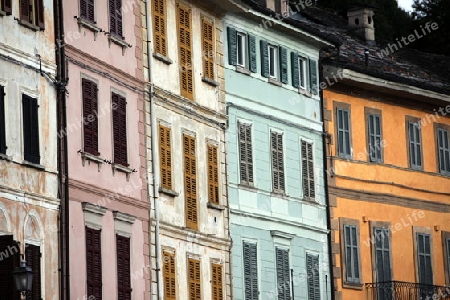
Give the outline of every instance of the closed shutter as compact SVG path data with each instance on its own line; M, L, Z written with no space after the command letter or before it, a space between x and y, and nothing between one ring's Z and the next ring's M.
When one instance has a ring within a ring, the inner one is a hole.
M375 240L376 238L375 247L375 253L377 282L390 282L392 279L391 275L390 252L390 237L388 229L380 228L374 228Z
M445 254L445 258L447 262L447 269L446 271L450 279L450 238L446 238L445 240L446 248Z
M165 0L154 0L153 3L153 25L154 41L155 47L154 51L164 56L167 56L167 46L166 23L166 13Z
M171 156L171 129L167 127L161 125L159 126L160 148L160 161L161 183L161 188L172 189L172 179Z
M290 271L289 260L289 251L285 249L276 248L276 270L277 282L278 296L278 300L289 300L291 299L290 295L291 291Z
M26 300L41 300L41 256L40 247L35 245L25 244L25 257L27 264L31 268L33 272L32 289L31 291L27 291L26 296Z
M102 300L102 270L101 247L101 230L96 230L85 226L86 242L86 256L87 278L87 296L94 296L96 300Z
M196 155L195 138L187 135L183 135L184 151L184 172L185 186L186 208L186 227L194 230L198 230L198 219L197 196L196 161Z
M4 7L2 8L4 12L6 12L7 15L10 15L12 12L12 0L4 0L3 5L4 3Z
M268 48L268 44L267 41L263 40L260 41L261 53L261 74L262 76L267 78L270 77L269 58Z
M283 134L271 131L271 143L272 165L272 171L273 189L276 191L284 191L285 187L284 171L283 144Z
M176 254L164 251L163 254L164 262L163 267L164 289L164 299L167 300L176 300L176 274L175 255Z
M98 156L99 155L98 148L98 118L97 114L98 104L98 90L97 85L93 82L89 80L82 78L82 87L83 109L83 113L84 145L84 152L90 153L90 154ZM87 121L89 120L94 120L91 122Z
M438 150L439 168L439 172L446 174L450 173L450 153L449 136L448 131L438 127L437 132L437 144Z
M253 168L252 147L251 126L252 125L248 124L238 123L239 131L239 141L240 163L240 175L241 183L248 184L253 184Z
M122 236L116 234L116 245L117 267L118 291L118 299L125 300L131 300L131 296L132 288L131 290L130 267L130 238Z
M233 28L229 27L227 28L228 44L228 50L229 64L232 65L236 65L237 63L237 50L238 52L237 45L237 31Z
M212 300L223 300L223 286L222 269L222 265L216 264L212 264L211 267L211 274L212 296Z
M316 255L307 254L306 257L307 276L308 294L308 300L320 300L320 284L319 261L319 257L320 256Z
M80 17L82 17L84 19L93 23L95 23L94 8L95 10L94 1L95 0L80 0Z
M296 53L292 52L291 53L291 59L292 77L292 83L293 87L298 88L300 87L300 72L299 57Z
M214 79L214 59L213 38L214 37L213 32L214 28L212 23L204 18L202 18L202 32L203 68L203 75L205 78Z
M422 152L421 141L420 124L417 122L408 122L409 141L410 161L410 166L413 168L420 169L422 166Z
M20 299L14 283L12 273L16 267L20 266L20 247L18 243L14 241L12 235L1 235L0 240L0 300L9 300L11 299L16 300Z
M380 115L375 115L371 114L370 116L369 114L368 127L369 143L370 161L375 162L381 162L382 157L381 156L381 130Z
M180 5L179 4L177 9L178 25L178 39L179 45L180 67L180 77L181 95L189 99L193 99L193 77L192 54L192 46L191 23L191 10Z
M5 111L5 98L4 87L0 85L0 153L6 154L6 148L7 150L6 141L6 133L5 126L6 128Z
M318 90L317 92L318 86L318 82L317 65L317 61L313 60L309 60L310 78L310 90L311 94L316 95L318 94Z
M255 36L251 35L248 35L249 53L250 59L249 57L250 70L252 73L256 73L257 71L257 55L256 44L256 40Z
M25 21L29 23L31 23L31 13L30 0L20 0L20 20Z
M123 35L122 16L122 11L121 13L122 7L121 0L109 0L109 4L110 24L110 34L114 35L122 39L123 39Z
M215 204L219 204L219 182L218 178L219 174L218 165L218 147L211 145L207 145L208 151L208 201Z
M285 84L289 83L288 82L288 61L287 52L286 48L280 47L280 57L281 75L281 82Z
M22 98L23 110L23 127L24 149L24 159L29 162L33 163L38 164L40 163L39 140L39 133L38 110L38 106L37 99L30 97L24 94Z
M349 111L345 109L339 108L337 110L338 143L338 155L342 157L347 157L351 156L350 141L350 127Z
M43 0L34 0L35 10L35 21L36 19L35 25L36 25L42 30L46 29L45 28L45 24L44 13L45 15Z
M313 149L313 145L302 140L302 147L301 151L302 155L302 173L303 189L304 197L311 198L315 198L315 189L314 170Z
M114 147L114 163L119 164L124 166L128 166L127 151L127 138L126 103L126 99L118 94L112 93L112 104L116 107L113 111L113 125Z
M359 265L359 248L358 243L357 230L356 226L350 225L344 225L344 244L345 252L346 274L346 282L358 283L360 282Z
M188 285L189 289L188 294L189 292L188 299L191 300L197 300L202 299L201 296L201 277L200 262L201 261L190 258L188 260Z
M243 252L244 274L244 278L245 300L258 300L259 298L258 278L257 253L257 244L245 242L243 242Z
M430 235L422 233L417 233L416 237L417 241L418 266L419 278L419 283L424 284L433 285L432 259L431 254L431 248Z

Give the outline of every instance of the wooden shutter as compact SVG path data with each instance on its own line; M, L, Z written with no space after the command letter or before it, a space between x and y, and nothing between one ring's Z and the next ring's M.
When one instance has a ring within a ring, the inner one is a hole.
M257 245L253 243L243 242L243 252L244 274L244 278L245 300L259 300L258 276L257 255Z
M300 70L299 57L296 53L292 52L291 53L291 59L292 77L292 83L293 87L298 88L300 87Z
M446 271L450 279L450 238L446 238L445 241L446 248L445 251L445 258L447 262L447 269Z
M317 61L313 60L309 60L310 82L310 90L311 94L316 95L318 94L318 86Z
M6 141L6 133L5 126L6 128L5 111L5 98L4 87L0 85L0 153L6 154L6 148L7 150Z
M31 23L31 13L30 0L20 0L20 20L25 21Z
M189 289L188 294L189 292L188 299L191 300L197 300L201 299L201 277L200 262L201 261L190 258L188 260L188 283Z
M344 225L344 243L345 251L346 273L346 280L349 282L358 283L360 282L359 265L359 250L358 243L357 230L356 226L352 225Z
M178 31L179 52L180 64L180 77L181 95L189 99L193 99L193 77L192 54L192 45L191 22L191 9L185 7L179 4L178 5L177 9Z
M163 253L164 262L163 267L164 289L164 299L167 300L176 300L176 270L175 259L175 255L176 254L165 251Z
M307 253L306 258L307 276L308 296L308 300L320 300L320 284L319 261L319 256L317 255L312 255Z
M172 189L172 179L171 156L171 129L162 125L159 125L160 149L160 162L161 184L161 188Z
M94 0L80 0L80 17L82 17L84 19L93 23L95 23L95 14L94 16L95 9Z
M437 142L438 154L439 168L439 172L443 173L445 174L450 173L450 153L449 136L448 131L438 127L437 132Z
M23 118L23 127L24 149L24 159L32 163L38 164L40 163L39 142L39 131L38 112L38 108L37 99L30 97L24 94L22 98Z
M207 145L208 151L208 199L210 203L219 204L219 182L218 178L219 174L218 161L218 147L211 145Z
M123 165L124 166L128 166L127 151L127 139L126 104L126 100L123 96L113 93L112 94L112 102L116 107L113 111L113 125L114 147L114 163Z
M83 117L84 121L83 124L84 152L86 152L95 155L99 155L98 148L98 117L97 113L98 105L98 90L97 85L93 82L89 80L82 78L82 89L83 111ZM88 122L91 118L92 122Z
M186 201L185 199L186 221L186 227L194 230L198 230L198 219L197 196L196 161L196 155L195 138L188 135L183 135L184 153L184 173L185 189L185 193Z
M392 279L391 273L390 256L390 237L389 230L384 228L374 228L375 248L376 275L377 275L376 280L378 282L390 282Z
M417 243L418 265L419 279L419 283L424 284L433 285L432 259L431 254L431 247L430 234L418 233L416 235Z
M253 170L252 147L251 126L252 125L248 124L238 123L239 131L239 141L240 163L240 175L241 183L248 184L253 184Z
M0 238L0 288L1 293L0 299L10 300L9 299L19 300L19 294L16 290L15 283L14 284L12 273L16 267L19 267L20 263L20 245L14 240L12 235L2 235Z
M85 226L86 242L86 255L87 277L87 296L94 296L96 300L102 300L102 270L101 247L101 230L96 230Z
M34 13L35 11L35 21L36 19L35 25L36 25L42 30L46 29L45 28L45 24L44 13L45 15L43 0L34 0L34 4L35 8Z
M286 48L281 47L279 48L280 58L280 64L281 78L281 82L285 84L289 83L288 82L288 61L287 52Z
M31 291L27 291L26 300L41 300L41 255L40 248L41 247L29 244L25 244L25 257L27 264L31 268L33 272L32 289Z
M212 264L211 267L211 276L212 300L223 300L223 286L222 269L222 265L216 264Z
M165 0L154 0L153 3L153 25L154 41L155 47L154 51L164 56L167 56L167 47L166 24L166 13Z
M116 234L116 246L117 268L118 292L118 299L125 300L131 300L131 293L132 291L131 287L131 283L130 260L130 238L122 236Z
M338 138L338 152L339 156L343 157L347 157L351 156L350 142L350 138L349 121L350 123L349 115L349 111L345 109L339 108L337 110L337 116Z
M313 145L302 140L302 147L301 151L302 159L302 179L303 191L304 197L311 198L315 198L315 189L314 170L313 149Z
M214 33L213 35L214 28L213 23L202 17L202 40L203 62L203 76L210 79L214 80L215 75L214 74Z
M232 65L236 65L237 63L237 50L238 52L237 45L237 32L234 28L228 27L227 26L228 46L228 52L229 64Z
M370 161L375 162L381 162L381 132L380 115L376 115L373 114L369 115L368 125L369 147Z
M276 248L276 274L277 278L278 296L278 300L291 300L290 293L291 285L290 276L289 255L289 251L285 249Z
M3 6L2 8L4 12L8 15L11 15L12 11L12 0L4 0L3 2Z
M122 39L123 39L122 12L121 13L122 7L121 0L109 0L109 4L110 24L110 34L114 35Z
M260 41L261 53L261 74L263 77L270 78L269 61L268 45L267 41L263 40Z
M420 124L417 122L408 122L409 140L410 162L411 167L414 168L420 169L422 166L422 152L421 141Z
M276 191L284 191L285 187L284 171L283 144L283 134L271 131L271 143L272 165L272 169L273 189Z
M249 64L250 70L252 73L256 73L257 71L257 58L256 41L255 36L251 35L248 35L249 53Z

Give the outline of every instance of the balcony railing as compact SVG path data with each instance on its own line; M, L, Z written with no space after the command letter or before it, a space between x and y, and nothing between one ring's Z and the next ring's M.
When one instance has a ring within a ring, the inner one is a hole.
M368 300L450 300L450 286L438 286L415 283L396 281L392 281L386 282L369 283L365 284L367 297L365 298Z

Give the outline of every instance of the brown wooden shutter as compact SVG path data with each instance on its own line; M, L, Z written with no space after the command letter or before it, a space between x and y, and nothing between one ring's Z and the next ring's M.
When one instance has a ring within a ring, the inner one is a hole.
M203 58L203 76L210 79L214 80L214 60L213 37L213 24L209 21L202 17L202 46L203 54L202 52Z
M166 25L166 15L165 0L154 0L153 9L154 21L153 25L154 41L155 47L154 51L164 56L167 56L167 48Z
M102 270L101 247L101 230L96 230L85 226L86 242L86 255L87 277L87 296L94 296L96 300L102 300Z
M36 25L42 30L44 30L45 29L44 8L43 0L34 0L35 10L35 21L36 19L35 25Z
M12 0L4 0L3 4L5 5L2 8L7 15L10 15L12 12Z
M211 276L212 276L211 280L212 288L212 300L223 300L223 286L222 269L222 265L216 264L212 264Z
M28 266L32 269L33 273L32 290L27 292L26 299L29 300L41 300L41 255L40 248L41 247L29 244L25 244L25 258Z
M28 22L31 22L30 17L30 12L31 12L29 0L20 0L20 20Z
M187 135L183 135L184 153L184 169L185 193L186 226L191 229L198 230L198 212L197 203L196 160L195 142L195 138Z
M192 54L192 47L191 24L191 10L179 4L177 10L178 30L180 69L180 77L181 95L189 99L193 99L193 77Z
M163 263L164 261L163 267L164 289L164 299L167 300L176 300L176 270L175 259L175 255L176 254L165 251L163 253Z
M26 161L38 164L40 163L39 136L38 108L37 99L30 97L24 94L22 97L23 121L23 127L24 149L24 158Z
M201 261L190 258L188 260L188 280L189 292L188 299L191 300L196 300L201 299L201 279L200 262Z
M95 17L94 13L95 9L94 0L80 0L80 17L82 17L84 19L93 23L95 23Z
M207 145L208 151L208 201L215 204L219 204L219 182L218 178L219 174L218 165L218 147L211 145Z
M18 267L20 263L20 247L18 243L14 241L12 235L2 235L0 238L0 253L1 257L0 262L0 299L12 299L17 300L19 299L19 295L15 288L15 282L14 284L12 273L16 267Z
M84 124L83 128L84 130L83 135L84 133L84 152L86 152L97 156L99 155L98 148L98 118L97 114L98 104L98 92L97 85L93 82L89 80L83 78L82 81L83 114ZM91 116L95 117L92 122L87 121L92 118Z
M160 149L160 161L161 183L161 188L172 189L172 179L171 156L171 129L165 126L159 125Z
M114 35L122 39L123 39L122 13L121 11L122 7L121 0L109 0L109 4L110 24L110 34Z
M131 283L130 260L130 238L122 236L116 234L116 246L117 268L118 292L118 299L125 300L131 300L131 293L132 291L131 287Z
M126 108L126 99L118 94L112 93L112 102L116 107L113 111L113 125L114 147L114 163L123 165L124 166L128 166L127 151L127 143Z

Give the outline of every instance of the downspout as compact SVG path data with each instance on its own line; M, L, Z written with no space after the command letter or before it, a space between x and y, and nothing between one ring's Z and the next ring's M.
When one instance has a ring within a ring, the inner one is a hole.
M150 17L150 10L151 10L149 0L145 0L146 10L147 43L148 69L148 77L150 85L150 91L149 95L150 105L150 115L151 137L152 168L153 172L153 204L155 215L155 244L156 274L157 294L156 299L160 299L161 294L160 290L160 243L159 238L160 232L159 203L158 199L159 195L159 168L156 157L156 136L157 138L156 125L155 107L154 98L154 89L152 71L152 49L151 42L152 38L150 25L152 24ZM149 232L151 235L151 228L152 224L151 215L151 208L149 214Z

